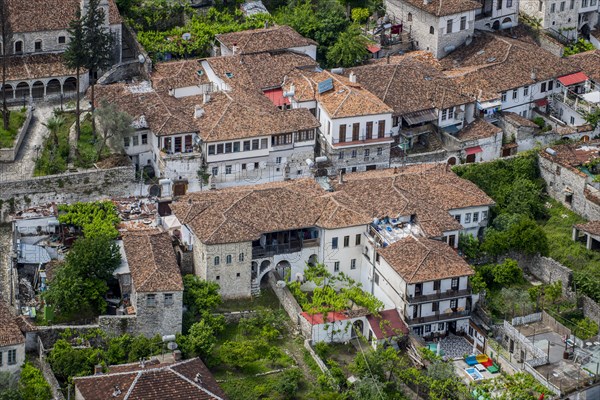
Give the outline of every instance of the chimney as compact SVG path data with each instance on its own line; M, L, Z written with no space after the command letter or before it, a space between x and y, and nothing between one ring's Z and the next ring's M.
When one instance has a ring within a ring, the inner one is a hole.
M175 361L180 361L182 358L182 354L180 350L174 350L173 353L173 357Z
M338 182L339 184L343 184L344 182L344 173L340 168L338 175L338 179L339 177Z
M238 50L238 48L237 43L234 43L232 47L232 54L235 55L236 55L236 54Z
M197 373L194 379L195 382L201 384L202 382L201 375L198 373Z
M140 364L139 364L141 368L145 368L145 359L143 356L140 360Z
M122 393L118 385L115 385L114 388L114 390L112 394L112 397L116 398L117 397Z
M386 63L389 64L390 62L390 54L388 53L386 57Z
M173 88L169 88L168 91L169 96L174 97L174 94L175 92Z
M532 69L531 74L531 79L534 81L536 81L537 77L536 70L534 69Z
M357 78L354 72L350 72L349 77L350 82L353 83L357 83Z
M196 119L201 118L204 114L204 110L200 105L196 105L194 111L194 118Z
M203 104L207 104L210 100L211 98L209 93L204 93L203 96Z
M94 366L94 375L98 375L102 374L103 370L103 369L102 365L98 364Z

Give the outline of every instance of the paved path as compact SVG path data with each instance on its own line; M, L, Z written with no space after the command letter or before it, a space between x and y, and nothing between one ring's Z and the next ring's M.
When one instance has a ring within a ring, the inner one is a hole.
M41 149L45 137L49 136L46 128L43 124L52 116L54 105L36 105L30 125L24 138L16 160L12 163L0 163L0 181L9 181L27 179L33 176L37 154L36 145Z

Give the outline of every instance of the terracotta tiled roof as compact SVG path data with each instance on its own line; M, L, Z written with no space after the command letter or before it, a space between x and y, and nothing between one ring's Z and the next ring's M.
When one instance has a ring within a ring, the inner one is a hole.
M387 247L377 249L377 251L385 260L402 278L406 283L411 284L435 280L464 276L469 276L474 274L473 270L464 259L459 256L447 243L441 241L424 238L417 238L410 236L394 243Z
M315 41L302 36L289 26L274 26L264 29L258 29L242 31L216 35L216 39L230 49L236 45L240 54L246 54L286 49L311 45L318 45Z
M295 88L295 99L300 102L306 101L317 100L332 119L349 117L354 116L384 114L393 112L392 108L387 105L374 94L367 90L358 83L353 83L347 78L341 75L334 74L328 71L314 70L295 70L286 77L284 86L285 90L290 90L292 83ZM323 93L318 93L318 84L328 79L332 79L333 83L333 88Z
M435 16L443 16L455 14L471 10L479 9L482 7L480 3L470 0L431 0L427 1L419 0L393 0L393 2L401 6L403 2L404 2Z
M456 137L462 141L466 141L479 139L483 139L497 134L503 131L502 129L492 124L481 119L476 119L471 123L467 125L457 133Z
M600 84L600 50L594 50L576 54L568 57L568 59L574 67L579 69L585 73L590 79L599 84Z
M380 311L378 316L368 315L367 319L376 338L381 339L397 336L401 334L407 335L409 332L408 328L400 316L396 309Z
M539 126L532 121L516 113L503 111L501 115L501 119L502 118L516 124L520 126L535 128L539 128Z
M131 275L132 283L137 292L183 291L183 284L180 271L175 256L170 235L166 232L148 231L137 231L123 234L123 243Z
M493 204L493 200L470 182L460 178L440 164L348 174L342 185L333 179L330 184L334 192L327 191L310 178L252 186L247 186L189 194L170 206L181 223L188 225L202 242L211 244L244 242L259 239L263 233L320 226L329 229L369 224L375 218L417 215L416 219L428 236L439 237L443 232L461 229L460 224L447 212L452 209Z
M166 399L181 400L185 399L212 400L226 399L225 395L216 382L210 372L199 358L195 358L164 367L139 369L134 371L74 378L76 389L85 400L106 400L110 399L145 400L161 400Z
M7 77L7 81L23 81L51 77L76 76L76 71L70 69L65 66L62 54L35 54L23 56L14 56L9 59Z
M557 78L571 73L578 72L579 68L573 67L567 59L558 57L536 45L524 40L519 40L488 33L483 33L475 37L470 45L461 47L439 61L446 70L446 74L454 79L462 88L464 92L472 95L483 101L500 98L501 92L547 80ZM535 72L535 80L532 79L532 72Z
M24 343L25 339L17 322L17 319L11 312L8 305L2 300L0 300L0 347L14 345Z
M451 79L447 78L436 64L437 62L430 53L414 52L419 54L408 53L407 55L391 57L388 60L349 69L357 75L357 82L373 93L385 103L393 108L395 115L403 115L414 112L436 108L443 109L468 103L472 101L470 97L461 93L462 89Z
M81 0L8 0L10 20L12 28L14 33L27 32L33 32L59 30L66 30L69 26L69 22L75 18L76 9L81 6ZM114 0L109 0L109 24L118 24L122 21Z
M600 153L600 140L592 140L592 141L585 143L564 144L551 146L551 149L556 153L552 155L545 151L538 153L543 157L548 159L563 166L573 168L581 166L598 158Z
M584 231L593 235L600 235L600 221L596 220L597 221L591 221L583 224L579 224L573 225L578 229Z
M155 89L165 91L174 88L181 88L210 83L210 81L200 63L199 60L184 60L180 61L157 63L153 65L154 69L152 76L152 84Z

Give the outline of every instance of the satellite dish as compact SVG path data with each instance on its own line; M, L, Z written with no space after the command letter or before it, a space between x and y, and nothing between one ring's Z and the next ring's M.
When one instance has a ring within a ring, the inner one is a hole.
M189 33L185 33L182 35L182 39L188 41L191 39L191 34Z
M160 197L161 193L161 188L159 185L153 184L155 185L150 185L149 188L148 192L151 197Z

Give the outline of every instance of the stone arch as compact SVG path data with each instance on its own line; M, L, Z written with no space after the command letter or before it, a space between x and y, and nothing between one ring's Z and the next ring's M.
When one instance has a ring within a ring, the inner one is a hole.
M34 99L40 99L44 97L44 83L40 81L33 82L31 94Z
M258 264L256 261L252 261L251 264L251 275L252 279L256 279L256 278L258 275Z
M29 98L30 94L30 87L28 83L26 82L21 82L17 85L15 93L16 98Z
M61 85L59 80L57 79L51 79L48 83L46 89L46 93L47 95L51 95L60 94L61 92Z
M311 266L315 266L318 262L318 258L317 254L312 254L308 259L307 264Z
M357 320L353 323L352 328L351 338L355 338L360 335L358 334L363 335L364 333L364 322L361 320Z
M14 90L12 85L8 84L7 83L4 87L5 92L6 94L6 98L9 99L13 99L14 97Z
M77 89L77 79L74 77L69 77L64 81L63 88L63 93L75 93Z
M507 17L502 20L502 25L508 24L512 24L512 19L509 17Z
M457 164L457 160L456 157L451 157L447 160L447 164L451 166L453 166Z
M281 279L286 280L284 281L289 281L291 277L291 264L286 260L282 260L277 264L275 268Z
M499 30L500 28L500 22L499 20L495 20L492 26L493 31L494 30Z
M259 271L258 275L262 278L263 275L270 269L271 265L271 261L267 260L263 260L260 265Z

